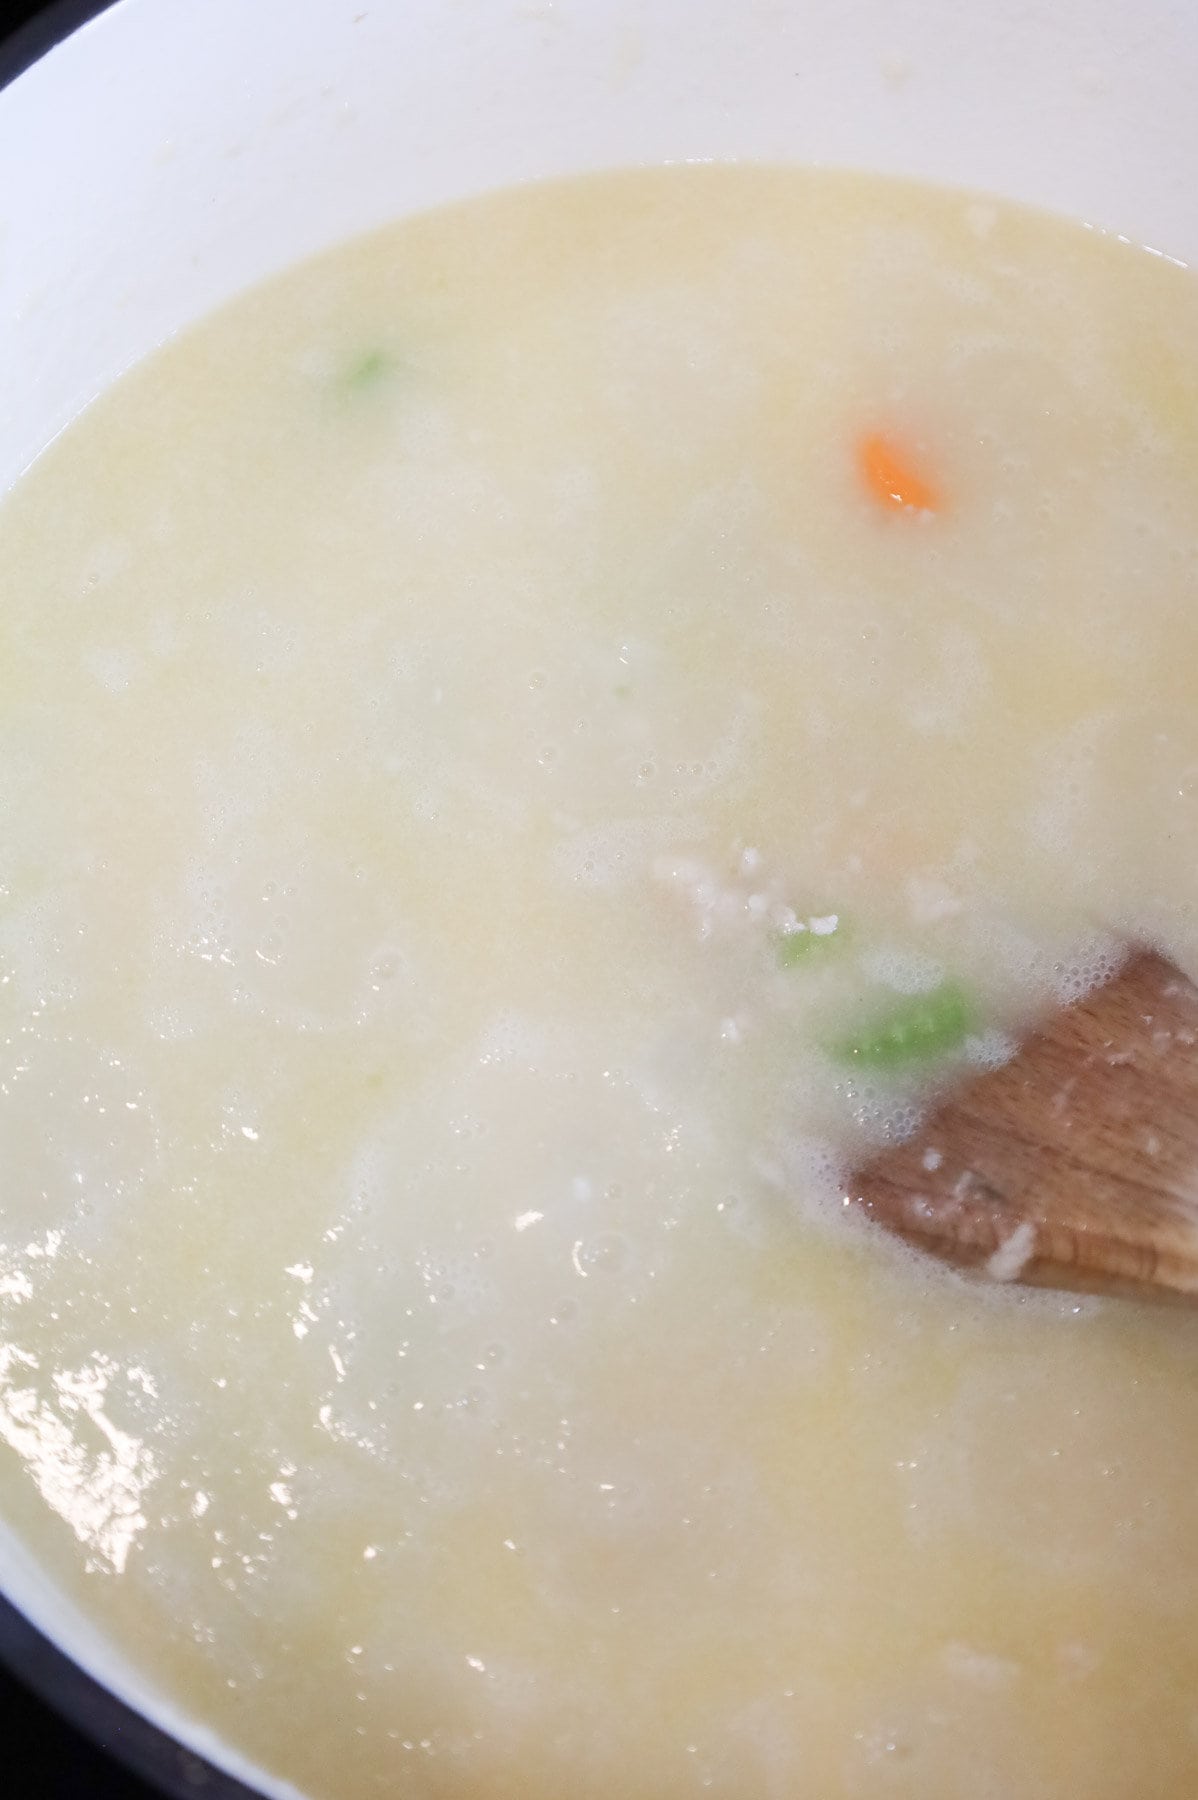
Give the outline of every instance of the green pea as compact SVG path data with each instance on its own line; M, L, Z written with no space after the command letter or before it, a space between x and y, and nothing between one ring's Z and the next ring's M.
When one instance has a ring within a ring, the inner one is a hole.
M844 915L830 914L821 916L813 916L777 934L777 954L780 967L787 969L803 964L826 953L829 949L843 945L846 934Z
M931 992L902 998L870 1017L860 1030L833 1043L829 1049L837 1061L875 1069L897 1070L946 1056L960 1048L970 1032L974 1009L962 988L948 980Z
M359 391L376 386L395 369L393 359L382 349L376 348L364 353L345 370L343 384L348 391Z

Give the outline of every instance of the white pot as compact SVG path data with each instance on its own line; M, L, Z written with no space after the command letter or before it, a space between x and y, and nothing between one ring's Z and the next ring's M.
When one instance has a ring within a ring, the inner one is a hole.
M0 491L124 366L240 288L342 237L417 208L496 185L615 164L722 158L793 159L897 171L991 190L1069 212L1185 259L1198 258L1198 7L1193 0L120 0L0 92ZM184 1741L220 1757L203 1732L152 1703L16 1548L0 1537L0 1583L24 1611L115 1690L149 1705Z

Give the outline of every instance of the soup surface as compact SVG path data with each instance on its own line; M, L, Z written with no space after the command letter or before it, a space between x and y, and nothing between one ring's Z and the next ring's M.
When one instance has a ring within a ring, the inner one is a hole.
M506 193L396 226L257 290L128 376L49 450L0 511L0 1151L0 1512L152 1694L312 1800L675 1800L1192 1800L1198 1789L1198 1321L1182 1315L963 1284L843 1217L837 1180L865 1145L909 1128L930 1084L1002 1057L1027 1019L1110 970L1124 939L1150 938L1198 976L1198 299L1188 273L1098 234L999 204L861 177L692 167Z

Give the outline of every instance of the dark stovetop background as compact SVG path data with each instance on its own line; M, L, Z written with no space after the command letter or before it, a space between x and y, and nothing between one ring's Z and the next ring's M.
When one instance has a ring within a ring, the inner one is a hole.
M158 1800L151 1790L64 1722L0 1665L0 1743L3 1747L0 1791L6 1800ZM34 0L10 0L0 17L0 41L36 15L44 13L43 36L62 23L69 25L97 7L43 5ZM3 65L5 43L0 42L0 69Z
M7 1747L3 1756L7 1767L1 1783L6 1800L162 1800L92 1743L73 1730L14 1679L0 1669L0 1741Z

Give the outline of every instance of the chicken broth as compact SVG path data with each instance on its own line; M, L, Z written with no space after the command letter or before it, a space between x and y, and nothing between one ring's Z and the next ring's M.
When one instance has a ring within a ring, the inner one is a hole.
M1198 305L1189 273L1095 232L1007 205L863 176L697 166L606 176L495 195L395 225L255 290L124 378L41 457L0 509L0 1057L0 1514L145 1686L271 1778L317 1800L612 1800L1191 1800L1198 1787L1198 1325L1185 1315L962 1283L843 1215L840 1180L867 1148L909 1128L944 1081L1003 1060L1029 1020L1110 972L1128 939L1154 941L1197 977Z

